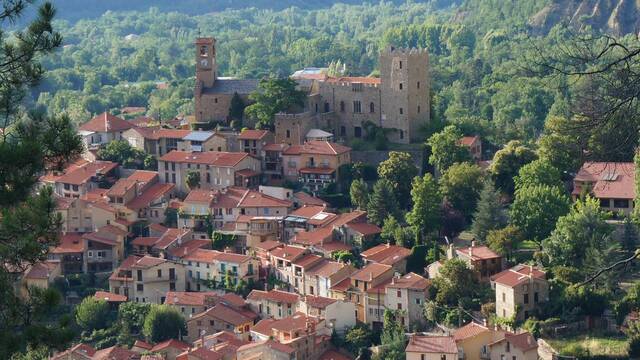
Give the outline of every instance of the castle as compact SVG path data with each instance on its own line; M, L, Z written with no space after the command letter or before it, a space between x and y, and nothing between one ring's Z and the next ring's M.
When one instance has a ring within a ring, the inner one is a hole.
M370 122L383 128L393 130L388 132L387 137L392 142L403 143L422 141L419 129L428 123L430 118L430 98L429 57L427 51L422 49L402 49L390 47L379 54L380 78L370 77L332 77L320 72L312 72L294 77L308 94L304 112L293 115L289 114L278 114L275 121L276 133L276 142L294 145L303 142L309 130L319 128L330 132L339 140L365 137L365 123ZM229 111L232 97L236 94L242 98L245 104L249 103L248 95L257 88L258 80L244 80L218 77L216 62L216 42L214 38L197 38L196 43L195 123L205 123L211 121L226 122L229 118Z

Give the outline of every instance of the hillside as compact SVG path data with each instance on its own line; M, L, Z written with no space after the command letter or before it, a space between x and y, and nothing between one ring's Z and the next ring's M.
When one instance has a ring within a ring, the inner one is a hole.
M172 0L112 0L108 1L94 0L52 0L58 10L59 18L72 21L100 16L107 11L145 11L152 7L158 8L162 12L170 12L174 11L191 15L199 15L212 12L222 11L226 9L240 9L254 7L260 9L282 10L291 7L297 7L303 9L318 9L330 7L337 3L352 4L361 4L367 2L363 0L280 0L276 1L270 0L182 0L178 1ZM390 0L390 2L399 4L405 2L401 0ZM432 2L428 0L419 0L415 2ZM450 0L442 1L437 2L447 4Z
M561 23L566 24L576 29L582 29L589 26L595 29L599 29L607 33L614 35L621 35L638 32L640 25L640 4L634 0L555 0L533 16L532 16L529 23L531 30L535 33L546 33L555 25Z

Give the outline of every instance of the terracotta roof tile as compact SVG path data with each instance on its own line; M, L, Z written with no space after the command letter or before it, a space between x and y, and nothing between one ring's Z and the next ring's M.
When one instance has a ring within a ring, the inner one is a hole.
M26 272L24 276L29 279L49 279L54 271L61 266L59 260L48 260L33 264Z
M165 259L149 256L144 256L138 260L130 267L135 268L149 268L167 262L167 260Z
M464 257L466 258L470 258L475 261L480 260L484 260L498 258L502 257L490 249L486 246L472 246L470 247L462 248L456 250L458 256Z
M519 334L507 333L509 332L503 334L503 337L494 342L489 344L489 348L504 341L508 341L511 345L519 349L523 352L526 352L530 350L535 349L538 347L536 339L529 333L525 332Z
M352 251L353 247L344 243L337 241L331 241L321 244L311 245L314 246L312 247L319 250L325 253L332 253L332 252L344 250L345 251Z
M386 244L380 244L363 252L361 255L365 260L377 263L389 265L393 265L407 258L411 254L411 250L406 248L394 245Z
M317 359L320 360L351 360L354 359L350 357L338 352L334 350L327 350Z
M305 230L297 232L291 241L292 243L306 245L314 245L329 242L333 239L333 229L329 227L325 228L321 228L313 231L305 231Z
M351 284L350 278L345 278L345 279L332 286L331 285L331 290L336 291L345 291L350 288Z
M475 323L473 321L459 328L454 332L453 336L455 341L459 341L474 337L485 332L491 331L490 329L482 325Z
M277 290L264 291L258 290L252 290L247 297L247 300L251 300L260 301L265 300L280 303L285 303L294 304L299 301L299 295L295 293L288 292Z
M117 132L126 130L135 126L127 121L118 117L114 116L107 112L101 114L96 116L87 122L83 124L78 129L84 131L101 132Z
M324 141L313 140L304 143L303 145L294 145L290 147L283 151L284 156L285 155L316 154L317 155L336 155L346 153L351 151L351 148L335 143Z
M138 237L131 241L132 246L133 245L138 246L153 246L159 239L159 237Z
M251 331L254 332L267 336L271 336L272 334L272 324L277 320L272 318L271 318L267 318L259 321L253 326L251 327Z
M511 287L528 282L530 278L534 278L543 280L546 279L546 273L543 271L536 267L520 264L508 269L503 271L495 275L491 279L492 281Z
M169 193L174 189L175 185L168 183L162 184L158 183L152 185L146 189L138 196L133 199L126 204L127 208L134 210L142 209L151 205L153 201L162 197Z
M304 298L304 302L309 306L315 308L324 309L328 306L336 302L338 300L334 299L325 297L308 295Z
M591 193L598 198L629 199L635 199L635 165L631 162L621 163L609 162L586 162L579 170L574 180L577 182L584 182L591 183ZM581 186L574 186L573 195L579 195L581 191Z
M265 341L254 342L244 345L238 348L239 352L257 347L264 346L275 350L282 353L289 354L293 354L296 350L292 347L288 345L279 343L279 342L270 339Z
M336 261L331 261L325 259L325 261L320 262L306 271L306 275L313 276L328 277L333 274L337 272L346 266L348 266L344 264Z
M393 278L391 283L386 286L389 288L399 288L406 289L419 290L424 291L429 287L431 282L427 279L415 273L411 272L398 278Z
M248 261L252 259L252 257L248 255L234 253L226 252L220 252L216 257L216 261L222 262L233 263L242 263Z
M75 253L80 253L84 251L84 243L82 240L82 234L78 233L67 233L60 236L60 241L58 245L49 251L54 254Z
M267 151L280 152L284 151L285 149L289 147L289 145L284 143L280 144L272 143L273 144L268 144L263 147L263 150Z
M166 232L162 235L161 235L159 241L153 246L160 249L165 249L181 238L187 237L191 231L188 229L168 228Z
M259 207L284 207L289 208L293 205L291 201L279 199L272 196L267 195L254 190L247 190L240 200L237 206L240 208Z
M92 360L132 360L138 358L140 355L134 352L117 346L112 347L96 351L94 355L92 356Z
M458 354L457 346L452 336L430 336L412 335L406 348L406 352L432 353L433 354Z
M163 156L158 160L162 161L182 163L187 163L202 164L221 167L233 167L235 166L250 155L246 153L234 152L195 152L177 151L175 150Z
M305 248L293 246L286 245L281 248L277 248L271 251L271 256L291 261L302 255L307 251Z
M283 246L285 244L275 240L268 240L263 242L262 242L255 245L254 247L261 250L270 251L274 249Z
M259 140L263 138L269 134L270 132L267 130L260 130L246 129L242 131L238 137L239 140Z
M320 256L312 254L308 254L292 262L295 265L300 267L304 269L310 268L322 261L324 258Z
M323 205L317 206L311 205L313 206L304 206L300 208L297 209L288 215L302 217L308 219L317 214L323 212L326 208L327 207Z
M204 239L196 239L185 242L181 246L169 249L169 254L176 258L182 258L190 254L197 249L205 249L211 245L211 241Z
M79 185L84 184L87 182L98 173L105 174L111 171L116 168L119 164L113 162L107 161L96 161L94 162L88 163L81 167L67 172L56 180L56 182L74 185Z
M461 145L465 146L469 146L473 144L476 140L479 140L479 136L475 135L477 136L465 136L459 139L458 143Z
M183 342L175 339L170 339L163 342L156 344L151 350L151 352L159 352L166 349L171 348L183 350L186 350L190 348L189 344Z
M376 85L381 83L381 79L380 78L370 77L330 77L325 81L332 83L357 83L372 84L376 84Z
M370 263L358 271L351 275L352 279L363 281L371 281L372 278L375 279L379 276L388 271L392 269L392 267L388 265L381 264L375 263Z
M212 360L219 360L223 359L224 355L216 351L209 350L201 347L194 349L190 349L178 355L178 358L183 359Z
M192 251L186 255L182 257L182 260L188 261L192 261L206 263L213 263L216 259L221 253L216 250L202 249L198 248Z
M291 331L306 329L308 322L317 323L317 319L313 317L307 316L303 313L297 312L291 316L276 321L270 326L275 330L288 332Z
M244 311L239 311L230 306L223 303L219 303L202 313L198 314L194 316L188 321L192 321L200 318L205 316L209 317L213 317L229 324L236 326L242 325L250 322L258 316L250 312Z
M367 223L363 222L362 223L358 222L356 223L352 223L345 225L349 228L361 234L366 236L368 235L372 235L381 233L381 228L380 228L374 224Z

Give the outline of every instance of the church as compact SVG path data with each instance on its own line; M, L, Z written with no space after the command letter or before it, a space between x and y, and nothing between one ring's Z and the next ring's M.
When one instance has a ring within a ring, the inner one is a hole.
M308 132L314 129L321 129L334 135L334 139L341 141L364 137L367 121L389 130L387 137L390 141L398 143L421 142L420 129L430 122L430 97L429 56L425 49L406 49L390 47L381 52L379 59L380 77L332 77L323 72L298 72L294 78L309 95L303 112L294 114L277 114L275 121L276 143L301 144ZM195 101L195 123L217 122L228 123L232 97L238 96L247 104L251 104L248 95L258 87L258 79L238 79L219 77L216 62L216 42L214 38L196 38L196 81L194 93Z

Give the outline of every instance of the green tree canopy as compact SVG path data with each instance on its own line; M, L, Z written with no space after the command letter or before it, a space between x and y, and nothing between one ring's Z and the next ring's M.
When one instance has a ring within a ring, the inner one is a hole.
M387 179L380 179L374 184L372 193L369 198L369 202L367 206L367 216L369 221L379 226L381 226L386 218L390 215L396 215L398 212L398 204L392 184Z
M192 190L195 189L199 188L201 179L200 178L200 171L191 170L187 172L185 181L188 188Z
M515 190L523 189L529 186L538 185L544 185L562 187L561 175L559 170L546 160L542 159L538 159L521 167L517 175L514 179L515 186Z
M515 187L514 182L514 178L518 173L521 167L531 162L536 159L536 155L534 151L517 140L514 140L509 142L500 150L495 153L493 160L490 166L489 170L494 180L496 187L507 194L513 194Z
M255 103L246 107L244 111L247 116L253 119L257 120L256 127L268 129L272 128L275 114L284 111L292 110L302 107L306 97L305 93L296 89L297 83L293 80L289 78L265 78L260 80L257 90L250 94L249 99Z
M407 223L415 228L418 236L425 235L438 230L441 222L441 216L440 207L442 203L442 196L437 183L431 174L427 173L422 177L415 177L413 180L411 194L413 205L412 209L406 215L406 219Z
M186 326L184 318L175 308L165 305L152 305L145 319L143 327L143 335L150 341L156 343L171 339L179 339L180 334L185 334L186 330Z
M455 163L469 161L471 160L469 149L459 143L460 139L462 138L462 134L455 125L449 125L442 130L441 132L433 134L427 141L427 145L431 146L431 154L428 161L441 172L445 172L449 167Z
M369 192L367 183L362 179L356 179L351 183L350 190L350 197L352 205L359 209L366 209L369 199Z
M455 163L448 168L444 173L440 181L441 189L443 195L451 204L453 208L461 212L467 220L470 220L475 210L483 184L483 171L479 166L469 163Z
M155 164L151 160L147 160L147 155L142 151L133 147L125 140L114 140L110 142L103 148L98 151L97 157L101 160L116 162L127 168L136 168L140 169L145 167L145 161L148 166L153 167Z
M543 243L543 248L548 263L553 266L572 266L580 268L584 265L589 253L589 248L604 249L610 241L611 227L606 221L610 218L610 214L601 208L597 199L589 197L576 201L570 212L558 219L555 229Z
M500 193L495 189L491 180L485 180L481 191L479 197L476 210L473 216L472 229L473 232L480 241L484 241L489 231L494 230L506 225L507 221L506 212L500 200Z
M492 250L509 260L512 256L513 250L517 248L517 244L522 240L522 235L519 229L511 225L501 229L491 230L487 233L486 240L487 246Z
M419 173L413 161L411 154L404 152L390 151L388 159L380 163L377 170L380 179L387 179L392 185L401 208L407 208L409 205L410 195L412 184L412 179Z
M110 310L109 305L105 300L97 299L92 296L90 296L83 299L83 300L76 308L76 315L75 315L77 324L84 330L89 331L106 327L108 323Z
M453 306L457 306L461 303L469 303L476 295L478 286L474 272L467 265L463 260L453 258L445 261L439 272L439 276L434 279L433 282L437 289L436 300L439 304Z
M570 209L570 198L559 188L546 185L537 185L529 187L524 190L517 193L510 210L510 222L522 231L524 238L530 240L540 243L555 229L558 218L568 213Z

